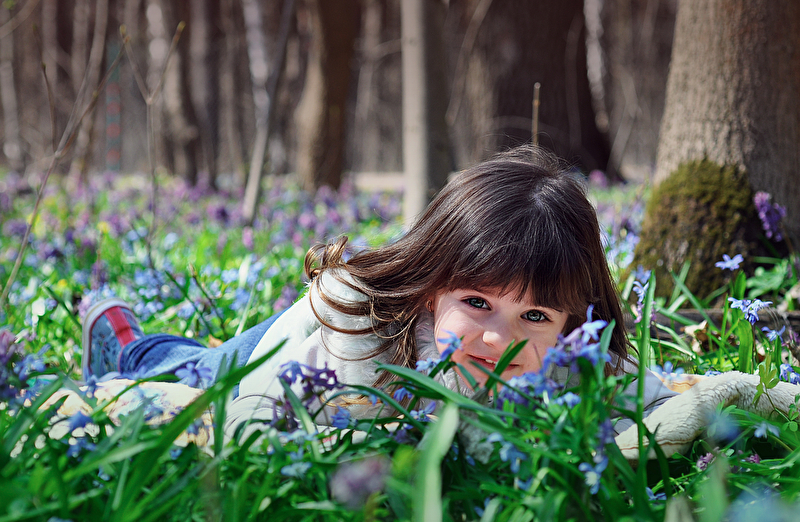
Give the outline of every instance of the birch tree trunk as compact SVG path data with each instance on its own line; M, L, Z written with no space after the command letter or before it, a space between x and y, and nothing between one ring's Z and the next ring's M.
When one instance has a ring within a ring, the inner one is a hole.
M243 207L243 216L246 224L252 224L255 218L256 208L260 193L261 175L263 169L268 139L268 124L271 100L267 91L267 79L270 71L262 19L262 12L258 0L242 0L244 18L246 29L247 51L249 62L252 90L256 116L256 130L245 191L245 195Z
M91 48L85 75L81 80L85 82L83 98L76 100L81 111L90 101L93 94L97 88L101 77L101 69L106 47L106 33L109 15L109 0L98 0L95 4L95 20ZM90 165L91 153L91 144L93 139L95 118L95 112L93 109L84 119L80 128L75 147L73 161L70 170L79 175L84 184L87 180L87 172Z
M444 50L441 34L444 23L445 5L437 0L404 0L401 7L403 92L403 156L405 183L403 202L404 221L408 227L423 211L432 197L446 182L450 171L449 142L445 117L447 102Z

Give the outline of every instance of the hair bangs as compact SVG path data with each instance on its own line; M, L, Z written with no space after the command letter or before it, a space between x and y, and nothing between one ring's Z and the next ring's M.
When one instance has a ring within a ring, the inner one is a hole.
M498 290L502 293L513 293L517 300L528 299L535 304L576 315L582 315L588 305L587 298L592 295L591 271L585 266L586 255L577 241L564 240L563 234L555 233L553 223L547 219L526 219L523 223L502 223L502 236L499 229L491 223L472 231L471 235L460 248L453 250L455 257L449 261L453 268L446 286L451 289L470 288ZM498 242L496 237L505 237L506 241Z

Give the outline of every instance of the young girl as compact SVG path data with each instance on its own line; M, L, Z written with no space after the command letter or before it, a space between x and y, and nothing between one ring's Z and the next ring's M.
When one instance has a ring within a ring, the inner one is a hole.
M271 419L275 399L284 393L278 378L282 366L294 360L310 367L333 369L341 383L382 387L395 379L391 373L375 371L378 364L387 363L414 368L417 361L438 356L451 336L462 338L462 348L452 355L481 384L487 378L475 365L492 370L511 342L528 341L502 375L506 378L540 370L545 351L556 343L558 334L571 331L584 322L591 304L593 318L615 323L610 349L613 361L605 366L608 374L636 370L627 353L628 345L619 299L605 259L598 221L581 181L563 169L554 157L538 148L522 147L492 158L458 174L436 197L412 228L395 243L358 253L345 261L346 238L309 250L304 268L311 280L307 294L287 310L210 351L195 341L162 334L143 336L130 312L120 301L102 302L86 316L84 336L84 372L98 375L110 371L145 374L176 373L207 387L214 381L221 359L237 354L240 365L255 360L285 341L278 353L243 379L225 424L231 429L246 421ZM672 395L654 375L647 376L645 404L649 411ZM381 406L367 402L348 405L351 415L359 419L375 415ZM450 371L442 377L446 385L463 393L472 393L463 376Z

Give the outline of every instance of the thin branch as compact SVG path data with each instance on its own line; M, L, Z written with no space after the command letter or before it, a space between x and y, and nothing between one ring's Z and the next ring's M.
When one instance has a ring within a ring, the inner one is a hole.
M38 4L40 0L30 0L9 20L0 27L0 38L3 38L9 35L22 23L28 18Z

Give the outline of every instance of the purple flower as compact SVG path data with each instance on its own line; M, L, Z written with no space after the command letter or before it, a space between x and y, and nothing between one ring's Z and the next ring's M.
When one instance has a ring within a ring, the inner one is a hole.
M279 376L286 384L291 385L298 380L303 378L303 365L296 361L289 361L281 366Z
M331 493L334 499L352 509L356 509L364 504L370 495L383 490L385 482L391 468L391 461L382 455L342 464L338 467L330 481Z
M739 264L743 262L743 256L740 254L736 254L732 259L728 254L723 254L723 261L715 262L715 266L721 269L725 270L725 269L733 271L739 268Z
M47 349L46 345L39 353L26 355L20 363L14 368L14 372L18 375L19 379L24 382L28 380L32 373L40 373L45 371L45 365L41 357L43 353Z
M15 354L19 352L19 346L15 344L16 336L7 329L0 329L0 366L4 366L12 359Z
M753 453L752 455L747 457L744 461L745 462L751 463L758 464L761 462L761 458L757 453Z
M771 203L771 194L764 192L757 192L754 197L754 202L766 236L777 241L782 241L781 226L781 221L786 215L786 208L776 203Z
M213 377L213 371L210 367L202 366L198 366L193 362L189 362L184 365L186 366L175 371L175 375L179 378L181 383L185 384L191 387L197 387L205 382L210 382Z
M333 389L341 388L343 385L339 383L334 370L330 369L326 366L323 368L319 369L306 366L303 368L309 373L303 377L305 381L304 388L304 392L310 394L315 393L315 389L320 388L326 391L335 390Z
M699 470L702 471L706 470L711 463L715 460L716 456L715 454L709 452L699 458L698 459L696 465Z
M331 421L331 425L339 429L344 429L350 426L351 422L351 415L349 411L341 406L337 406L337 412L332 416Z
M606 419L599 425L598 434L598 444L600 448L604 447L608 444L614 443L615 436L614 427L610 419Z

